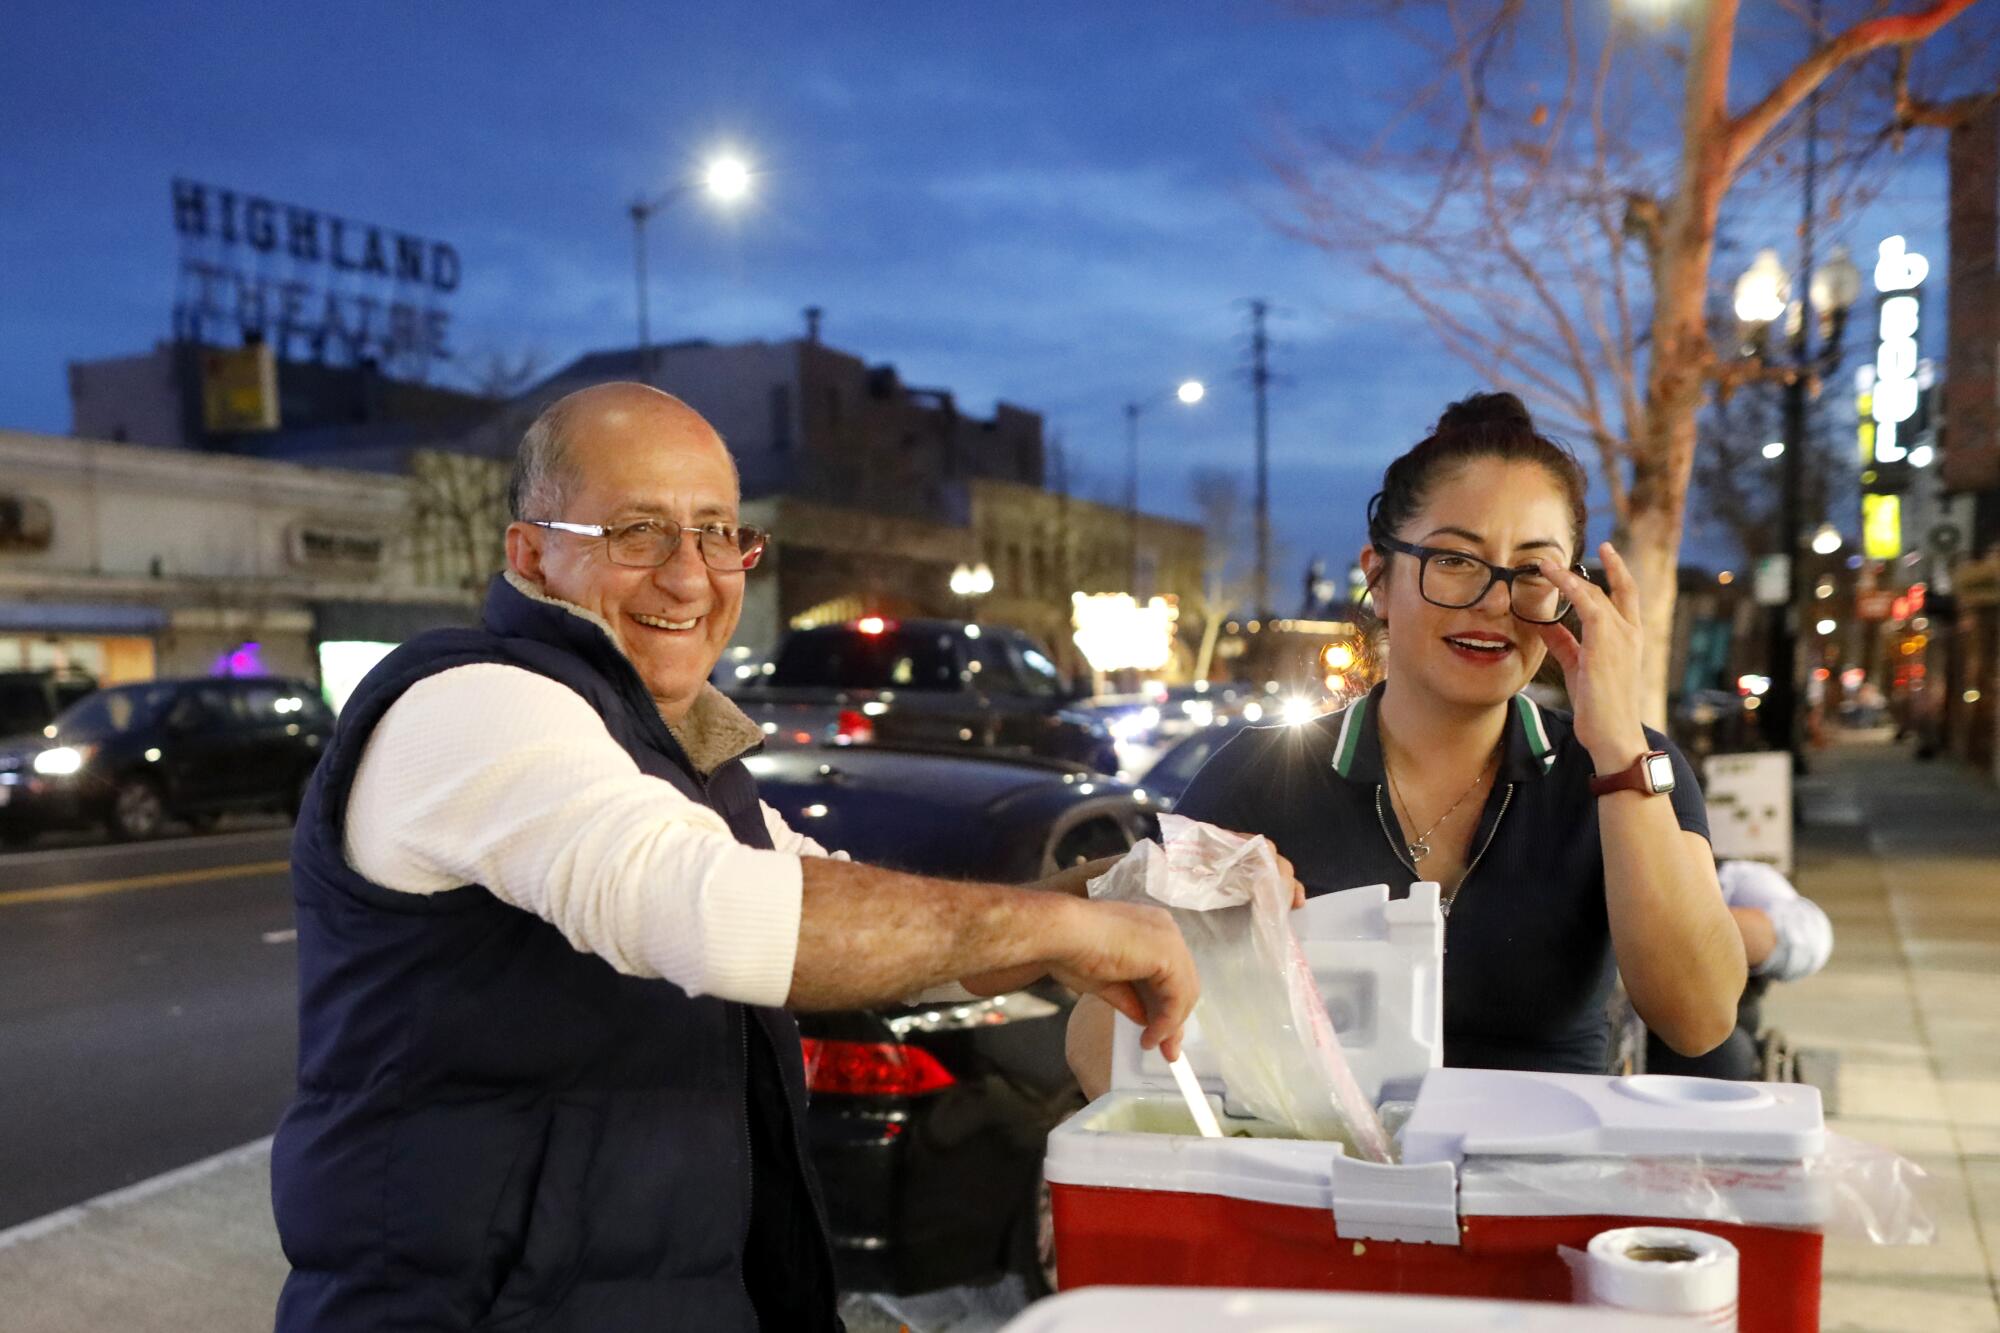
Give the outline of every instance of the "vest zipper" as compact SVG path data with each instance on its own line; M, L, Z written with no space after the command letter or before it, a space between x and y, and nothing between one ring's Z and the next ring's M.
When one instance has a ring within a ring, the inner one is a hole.
M739 1281L755 1321L761 1326L761 1319L757 1318L755 1297L748 1287L747 1268L752 1225L756 1203L755 1186L754 1140L751 1107L752 1085L748 1028L751 1017L747 1010L739 1008L738 1018L742 1059L742 1118L745 1152L746 1210L739 1247Z

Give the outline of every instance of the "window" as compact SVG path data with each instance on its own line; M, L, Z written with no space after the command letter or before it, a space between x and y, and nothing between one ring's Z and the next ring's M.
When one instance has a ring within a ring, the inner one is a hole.
M790 385L780 382L771 388L769 397L771 446L774 452L784 453L790 450L792 443Z
M959 687L957 655L952 634L891 629L870 636L846 625L796 632L786 638L764 683L777 688L953 690Z
M1054 698L1064 694L1065 684L1061 672L1050 658L1031 640L1009 638L1009 648L1015 658L1017 673L1025 692L1041 697Z
M101 690L87 697L59 716L54 723L63 740L114 736L149 724L159 710L174 698L176 691L171 685L145 685L123 688Z

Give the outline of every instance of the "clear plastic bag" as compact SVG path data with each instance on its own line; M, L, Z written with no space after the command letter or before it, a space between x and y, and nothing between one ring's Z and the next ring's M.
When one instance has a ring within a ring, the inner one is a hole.
M1798 1162L1682 1157L1494 1157L1466 1159L1460 1174L1461 1199L1473 1210L1506 1211L1485 1201L1542 1199L1561 1212L1655 1217L1818 1230L1830 1237L1892 1245L1923 1245L1934 1241L1936 1229L1925 1199L1929 1177L1919 1165L1886 1149L1829 1132L1823 1152Z
M1161 816L1162 844L1143 844L1088 887L1091 898L1162 904L1171 909L1196 963L1203 990L1195 1015L1233 1098L1259 1118L1304 1138L1338 1140L1357 1156L1376 1162L1392 1161L1392 1150L1379 1118L1352 1075L1305 958L1290 927L1291 894L1268 839L1231 832L1179 816Z

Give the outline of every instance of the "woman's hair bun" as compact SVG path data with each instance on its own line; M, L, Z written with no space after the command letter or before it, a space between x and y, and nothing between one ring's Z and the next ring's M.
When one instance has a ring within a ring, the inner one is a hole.
M1526 407L1516 395L1506 392L1490 392L1472 395L1449 405L1439 419L1433 433L1438 435L1465 430L1480 430L1495 427L1508 427L1532 434L1534 428L1532 419Z

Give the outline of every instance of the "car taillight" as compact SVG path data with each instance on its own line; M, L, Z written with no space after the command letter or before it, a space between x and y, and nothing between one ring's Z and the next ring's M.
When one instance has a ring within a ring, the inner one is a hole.
M928 1050L894 1043L874 1043L802 1038L808 1088L812 1093L867 1096L916 1096L940 1091L957 1083L955 1078Z
M859 711L850 709L842 709L838 715L834 737L835 744L871 743L875 738L875 727L872 720Z

